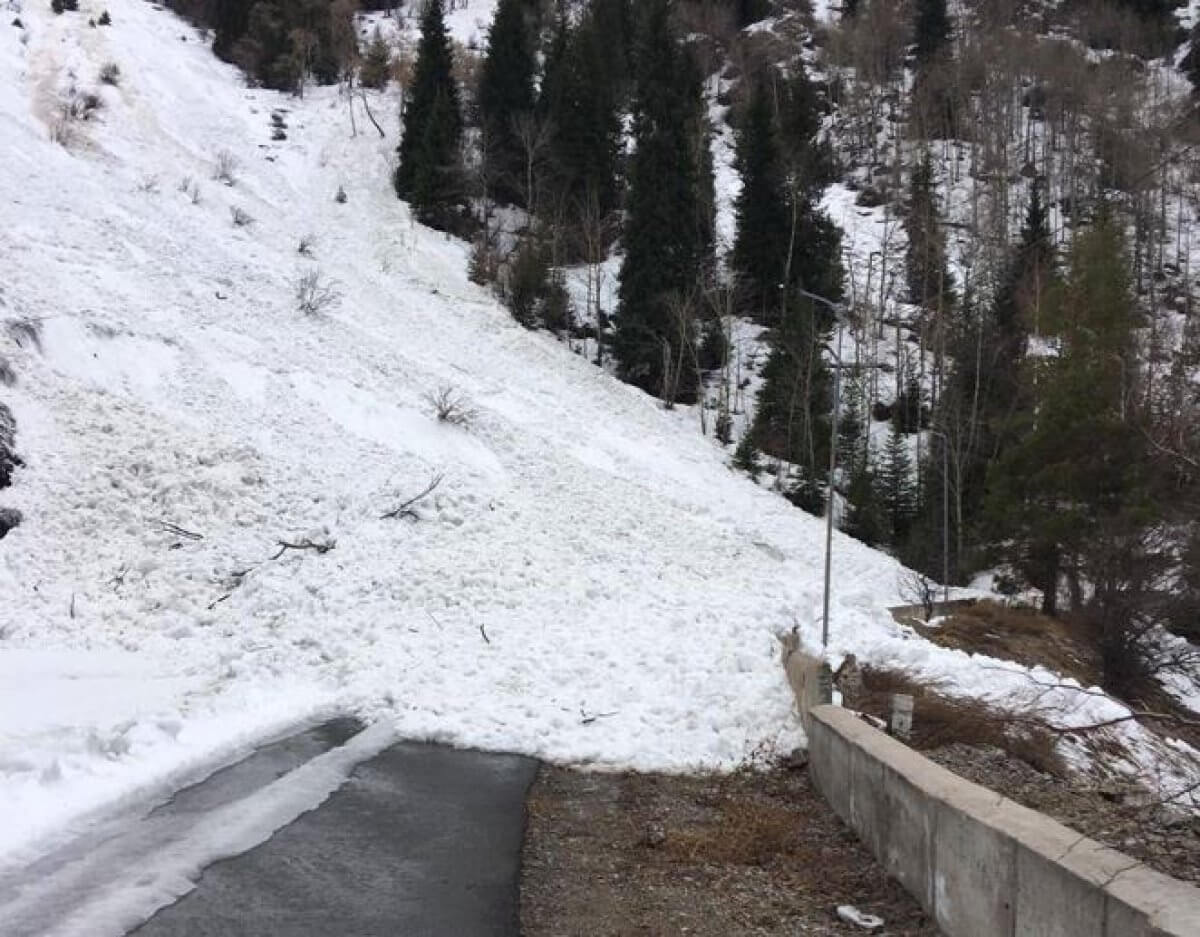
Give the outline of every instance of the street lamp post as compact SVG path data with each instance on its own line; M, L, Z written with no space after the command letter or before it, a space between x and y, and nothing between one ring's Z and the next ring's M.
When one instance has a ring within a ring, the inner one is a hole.
M837 346L834 356L836 365L831 423L830 454L826 516L823 599L822 614L822 652L827 651L829 638L829 619L832 558L832 540L837 452L838 424L842 362L842 341L847 315L846 306L805 290L797 288L796 293L830 308L838 325Z
M949 602L949 497L948 492L949 486L948 455L950 443L948 436L944 431L930 428L929 433L942 439L943 455L943 564L943 602Z

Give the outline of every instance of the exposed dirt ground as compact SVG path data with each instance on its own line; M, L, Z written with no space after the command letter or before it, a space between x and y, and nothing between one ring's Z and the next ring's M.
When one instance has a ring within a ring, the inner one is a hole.
M1114 787L1102 788L1088 787L1079 781L1043 773L998 749L953 744L924 754L963 777L988 787L1019 803L1053 817L1069 827L1173 877L1200 883L1200 820L1141 801L1133 794Z
M782 768L723 777L587 774L545 766L529 794L522 888L522 924L525 937L737 937L741 935L845 937L869 932L838 918L837 907L846 903L885 920L880 933L897 937L932 937L938 933L912 898L892 882L811 787L806 771Z

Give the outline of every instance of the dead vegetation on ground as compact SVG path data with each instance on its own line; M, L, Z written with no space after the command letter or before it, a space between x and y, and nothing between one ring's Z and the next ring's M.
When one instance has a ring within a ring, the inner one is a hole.
M914 700L913 729L909 744L919 750L926 751L957 743L977 747L992 747L1000 749L1042 772L1058 776L1066 775L1066 768L1056 750L1056 735L1032 714L1018 716L978 699L950 696L940 692L936 686L922 685L904 671L866 665L862 671L863 690L854 707L881 720L888 719L893 694L911 695Z
M883 918L891 937L933 937L937 932L913 899L888 877L812 788L805 771L777 767L718 775L589 774L546 766L530 791L522 877L522 933L527 937L723 937L751 935L762 937L850 937L864 932L837 918L837 905L846 903Z
M940 646L1012 661L1027 666L1040 665L1078 680L1085 686L1095 685L1099 679L1099 664L1092 644L1078 626L1066 621L1048 617L1031 608L1005 605L988 599L962 608L932 626L913 625L921 636Z

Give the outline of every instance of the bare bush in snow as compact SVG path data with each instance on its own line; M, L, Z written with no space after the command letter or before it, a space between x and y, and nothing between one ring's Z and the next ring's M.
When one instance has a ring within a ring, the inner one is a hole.
M299 311L309 316L316 316L334 308L340 303L342 296L335 282L325 278L319 270L314 269L302 275L296 285L296 300Z
M119 66L114 62L111 61L104 64L100 70L99 75L100 82L112 86L118 86L121 79L121 71Z
M180 182L179 191L187 196L193 205L199 204L201 200L201 191L197 182L191 176L187 176Z
M431 406L439 422L467 428L476 420L478 413L468 396L450 385L442 385L437 391L425 394L423 399Z
M239 164L237 157L230 151L226 149L217 152L214 171L214 179L232 187L237 181L236 174Z
M316 239L313 234L305 234L299 239L297 250L300 255L311 258Z
M254 223L254 219L243 209L239 206L231 206L230 210L232 222L235 226L240 228L249 226Z

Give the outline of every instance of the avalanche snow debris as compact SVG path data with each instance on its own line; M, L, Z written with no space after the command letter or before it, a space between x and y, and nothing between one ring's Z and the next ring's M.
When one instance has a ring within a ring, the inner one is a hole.
M21 476L21 508L36 518L0 560L0 864L21 860L107 804L146 795L318 711L353 711L404 736L527 753L561 762L672 771L733 767L764 744L788 752L801 742L774 636L797 622L807 644L819 644L823 524L727 470L724 451L640 393L614 381L547 336L527 332L466 275L468 247L417 226L390 187L397 109L378 101L390 138L350 134L348 103L335 88L312 88L291 107L288 141L259 143L278 94L249 88L200 42L179 43L180 21L141 0L109 0L120 28L98 31L29 3L27 44L0 34L0 201L6 212L0 251L6 303L42 323L42 354L25 356L12 398L30 471ZM1122 715L1125 708L1048 674L933 646L890 620L903 570L892 558L835 535L831 658L887 663L956 692L1012 702L1032 693L1074 725ZM49 140L60 90L113 59L134 75L69 151ZM345 302L321 318L304 317L294 308L295 244L309 231L320 235L322 265L338 274ZM175 179L208 177L220 152L237 162L236 198L258 221L252 230L229 226L232 191L220 187L200 201L174 195ZM443 384L462 388L480 414L469 430L437 421L421 401ZM1120 733L1168 790L1197 777L1150 747L1136 723ZM445 479L413 525L379 517L441 472ZM320 531L336 551L287 551L275 562L255 566L300 531ZM490 1L450 17L459 39L483 33ZM164 535L164 518L204 539ZM327 197L345 185L354 213ZM140 180L163 178L160 192L139 193Z

